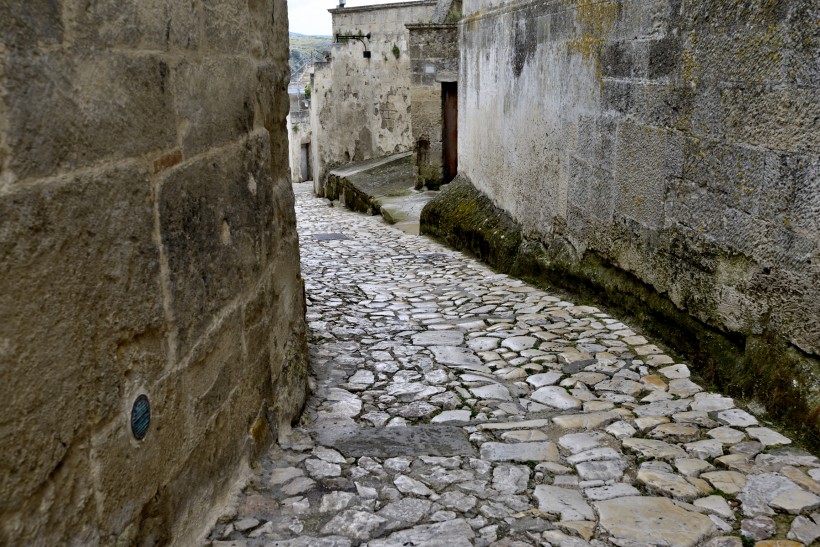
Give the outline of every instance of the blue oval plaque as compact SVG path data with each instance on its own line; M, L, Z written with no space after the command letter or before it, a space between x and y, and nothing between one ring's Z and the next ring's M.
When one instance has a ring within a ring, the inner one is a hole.
M146 395L140 395L135 401L132 408L131 417L131 425L132 433L137 440L141 440L145 438L150 424L151 416L151 411L149 399Z

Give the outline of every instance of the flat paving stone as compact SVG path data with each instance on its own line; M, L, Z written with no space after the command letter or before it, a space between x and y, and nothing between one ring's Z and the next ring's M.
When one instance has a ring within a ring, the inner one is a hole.
M457 455L474 456L476 452L463 429L455 426L437 425L420 425L410 427L378 429L374 428L347 428L325 429L317 431L317 441L323 445L334 448L347 457L355 457L366 456L386 458L408 455L451 456Z
M600 518L600 526L615 539L645 545L663 545L687 547L694 547L713 530L714 524L708 517L693 511L687 510L664 497L637 497L633 496L602 501L594 504Z
M559 462L559 455L557 447L554 443L548 442L522 443L495 443L492 442L481 445L481 458L492 462L507 461L530 462L528 461L541 462Z
M464 332L457 330L446 330L444 331L428 331L417 334L412 337L412 341L413 345L422 346L458 346L464 342Z

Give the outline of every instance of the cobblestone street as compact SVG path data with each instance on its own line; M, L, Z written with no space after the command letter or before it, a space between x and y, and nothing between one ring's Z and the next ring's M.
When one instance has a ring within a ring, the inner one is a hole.
M820 459L790 446L791 441L719 394L707 393L690 376L690 370L620 320L592 307L580 306L489 269L475 260L422 237L408 235L386 226L380 218L355 214L312 196L310 184L295 185L303 273L307 291L314 392L299 426L265 457L234 508L221 519L209 538L213 545L261 545L317 547L460 546L710 545L716 547L750 545L774 546L813 545L820 535Z

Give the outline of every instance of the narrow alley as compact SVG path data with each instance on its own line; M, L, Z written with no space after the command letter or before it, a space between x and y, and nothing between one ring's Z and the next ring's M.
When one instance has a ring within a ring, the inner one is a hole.
M735 405L732 399L704 392L687 368L617 319L592 307L578 306L504 275L496 274L477 261L425 238L386 228L380 218L355 214L313 196L310 184L296 184L295 188L303 274L306 281L314 390L300 425L265 457L234 508L220 520L208 539L215 545L335 546L491 546L676 545L742 546L740 531L759 545L809 545L820 535L820 498L820 459L788 446L792 442Z

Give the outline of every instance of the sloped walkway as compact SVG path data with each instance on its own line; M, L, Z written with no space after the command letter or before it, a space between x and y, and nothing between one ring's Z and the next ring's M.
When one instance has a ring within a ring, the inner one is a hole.
M210 534L214 545L333 546L483 546L688 545L741 546L740 530L760 546L810 545L820 534L820 459L788 446L791 442L721 395L705 393L690 377L690 370L624 324L595 308L578 306L491 270L471 259L428 240L392 230L375 218L359 215L311 197L309 185L296 185L298 211L316 390L300 427L268 455L235 509Z

